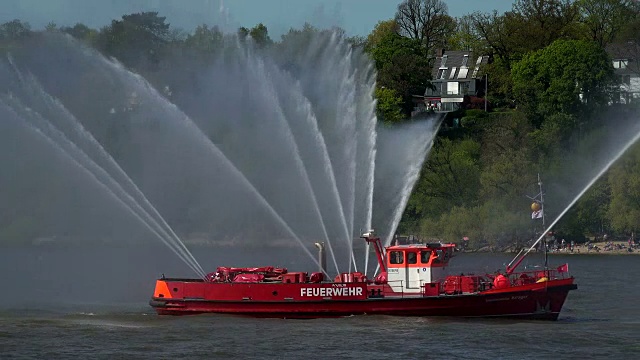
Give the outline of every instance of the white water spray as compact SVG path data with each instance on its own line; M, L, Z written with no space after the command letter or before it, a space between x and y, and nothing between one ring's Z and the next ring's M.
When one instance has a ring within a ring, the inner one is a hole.
M581 191L569 204L556 218L542 233L541 235L534 243L521 257L522 259L535 248L545 236L556 224L572 207L598 180L602 175L604 175L611 166L632 146L640 139L640 131L629 141L625 145L603 168Z

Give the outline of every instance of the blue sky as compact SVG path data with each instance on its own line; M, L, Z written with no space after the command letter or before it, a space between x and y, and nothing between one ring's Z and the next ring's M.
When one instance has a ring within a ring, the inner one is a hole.
M299 28L306 22L322 28L336 25L345 29L348 35L357 35L366 36L379 21L393 18L397 7L401 0L0 0L0 22L10 21L16 18L29 22L35 30L41 28L51 21L61 25L71 25L79 21L97 29L108 24L111 20L124 14L145 11L158 11L174 27L179 27L189 31L199 24L216 24L228 30L234 30L241 26L251 27L261 22L266 25L272 37L276 39L291 27ZM448 6L450 15L456 17L476 11L488 12L494 10L501 12L510 10L514 1L510 0L445 0Z

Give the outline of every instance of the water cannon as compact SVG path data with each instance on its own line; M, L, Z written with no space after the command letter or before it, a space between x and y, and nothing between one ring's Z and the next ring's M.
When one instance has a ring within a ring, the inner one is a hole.
M375 236L373 228L368 231L362 234L361 237L366 241L367 245L372 244L374 247L380 268L383 273L387 271L384 260L383 249L380 238Z
M374 231L375 230L371 229L369 231L362 234L361 237L364 238L369 238L374 237Z

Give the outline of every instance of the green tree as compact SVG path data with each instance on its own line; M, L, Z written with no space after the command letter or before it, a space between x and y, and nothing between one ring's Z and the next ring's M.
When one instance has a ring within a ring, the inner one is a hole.
M55 32L59 30L58 25L54 22L49 22L45 27L45 31L50 32Z
M535 166L531 159L531 143L529 135L532 129L528 119L523 113L515 111L499 113L493 113L475 126L481 128L480 133L482 148L481 160L483 165L480 177L481 187L481 201L496 201L515 211L520 207L519 203L523 195L535 181Z
M438 138L429 157L423 167L420 178L409 201L405 217L422 218L426 216L435 217L447 212L454 207L472 206L476 204L480 190L480 144L474 140L468 139L456 141L445 138Z
M580 10L581 16L581 21L584 26L585 37L597 43L603 47L612 42L622 29L638 15L634 13L632 6L633 2L628 0L578 0L576 3Z
M465 15L460 18L456 19L456 27L454 33L448 37L446 48L454 50L459 50L472 51L476 54L482 55L488 53L488 47L485 41L477 30L474 25L474 19L472 15Z
M375 93L375 97L377 101L376 107L378 118L386 123L394 123L401 122L405 117L402 112L402 99L395 90L382 87L383 88L376 88Z
M77 23L72 27L61 27L59 30L70 35L77 39L85 42L90 44L94 44L97 39L98 35L98 31L94 29L90 28L86 25L81 23Z
M29 24L16 19L12 21L0 24L0 53L7 52L11 50L21 42L32 34Z
M272 44L273 42L269 36L267 27L261 23L260 23L254 27L250 29L246 28L247 27L242 27L238 29L238 35L241 40L245 40L249 35L257 45L261 48Z
M517 48L522 55L547 47L557 40L562 39L577 39L576 31L579 18L579 11L573 0L519 0L514 3L511 21L513 21L512 29L516 30L513 36L519 45Z
M379 21L374 28L371 33L367 36L365 44L365 50L369 52L382 44L383 40L390 34L399 33L397 22L393 19L384 21Z
M533 116L537 117L537 125L542 124L541 117L558 112L583 116L590 114L593 109L607 105L612 96L611 91L615 81L612 65L606 52L595 43L582 40L558 40L546 48L532 53L513 66L512 75L514 84L513 89L519 104L525 107L526 111Z
M403 98L403 112L408 116L413 109L413 94L423 94L426 88L430 84L431 70L425 50L419 41L403 37L391 30L388 23L378 23L388 29L382 34L376 34L376 41L367 43L367 50L375 62L378 73L377 81L379 86L394 90Z
M11 21L4 23L0 25L0 40L19 40L25 38L31 34L31 29L29 24L16 19Z
M189 48L194 49L202 53L209 54L213 54L215 51L221 44L223 40L223 34L216 25L210 28L206 25L203 24L196 27L194 33L187 36L185 40L185 45Z
M596 182L593 186L578 202L572 212L575 216L574 227L573 229L563 226L566 232L576 234L602 234L608 232L610 228L610 222L608 217L609 211L609 207L611 200L611 189L608 175ZM558 225L565 225L563 221Z
M472 14L473 23L476 30L483 38L494 54L503 59L505 67L510 69L512 62L517 61L530 52L544 48L559 39L575 39L579 15L578 8L569 0L519 0L514 3L513 10L500 15L495 10L491 15L478 12Z
M108 54L117 58L128 66L135 67L146 61L156 64L159 62L163 48L168 42L170 24L165 23L166 18L159 16L157 12L143 12L127 15L123 15L121 20L113 20L110 26L108 26L101 30L99 37L99 45L102 50Z
M638 228L638 218L640 218L640 175L640 149L636 146L631 150L613 166L610 170L609 182L611 187L611 201L608 211L608 218L612 227L616 231L626 233L637 232Z

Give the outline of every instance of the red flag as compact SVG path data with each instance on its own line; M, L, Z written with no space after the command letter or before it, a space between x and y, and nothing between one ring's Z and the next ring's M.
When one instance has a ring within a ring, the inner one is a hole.
M566 272L570 271L569 270L568 265L568 263L566 263L562 265L557 268L557 271L561 273Z

